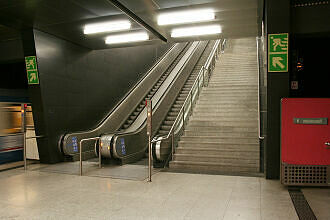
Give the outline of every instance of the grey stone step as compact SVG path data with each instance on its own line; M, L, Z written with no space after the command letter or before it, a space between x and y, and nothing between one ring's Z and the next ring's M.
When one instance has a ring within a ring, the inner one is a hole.
M259 151L255 151L251 150L250 151L246 151L239 149L220 149L214 148L196 147L179 147L175 149L175 154L185 154L204 155L220 155L227 158L234 157L249 157L255 159L259 159Z
M219 104L227 102L228 103L237 103L246 102L255 103L257 107L258 103L258 98L256 97L238 97L240 96L234 97L223 97L225 96L220 97L212 96L214 97L210 97L202 96L204 97L199 97L198 102L199 103L203 104L207 103L211 104L212 103Z
M214 86L212 87L207 87L203 90L208 91L218 91L219 93L223 91L231 91L236 92L234 91L247 92L257 92L258 90L258 88L247 88L231 87L225 87L227 88L223 87L219 86L219 87Z
M199 148L203 147L207 148L226 149L240 150L249 151L256 151L260 149L259 144L249 143L239 143L241 144L235 143L219 143L209 142L197 143L193 141L179 141L179 145L178 146L183 148L187 147L192 148Z
M257 126L257 121L209 121L195 120L191 120L190 122L189 120L188 126L199 126L204 127L221 126L229 126L246 127L253 127Z
M248 172L246 173L253 172L259 172L259 167L240 166L233 164L231 165L219 163L201 162L181 161L171 161L169 165L170 169L175 169L186 170L186 172L191 172L189 171L198 172L208 172L206 173L213 172L242 172L240 173Z
M247 137L258 138L258 136L257 132L236 132L228 131L230 132L220 131L207 131L201 130L203 131L190 130L186 129L184 133L184 135L189 136L213 136L226 137L230 136L231 137Z
M254 155L252 159L252 156L248 157L240 156L231 156L225 157L217 155L213 155L193 154L182 154L176 153L174 157L174 161L184 161L205 162L219 163L223 164L230 165L236 164L235 165L247 166L258 167L259 165L259 161L258 154Z
M209 108L211 113L214 109L221 109L219 108L226 109L240 109L242 112L249 109L256 110L257 110L257 106L255 104L243 103L232 103L214 104L210 103L208 104L204 103L206 104L195 105L197 106L194 108L198 109Z
M205 98L200 98L197 103L199 103L203 105L206 104L243 104L241 103L248 104L253 104L257 106L258 105L258 101L257 98L255 99L250 100L246 98L244 99L212 99L212 101L208 100Z
M259 139L255 137L235 137L227 136L229 137L210 136L183 136L180 138L180 142L189 141L195 141L195 142L200 144L203 143L232 143L237 144L246 143L257 144L259 143Z
M218 111L196 111L196 109L193 113L193 116L197 116L208 117L206 116L215 117L219 117L223 116L230 117L257 117L258 115L258 114L256 110L254 111ZM220 108L219 110L221 110Z
M231 132L229 131L236 132L257 132L257 127L253 126L252 127L250 126L227 126L223 125L213 126L201 126L188 124L188 126L186 126L186 129L190 130L199 131L201 130L206 131L212 131L217 130L215 131L220 131Z
M199 99L204 100L215 99L219 98L217 99L246 99L250 98L253 99L258 100L258 95L257 91L250 92L244 93L241 92L239 93L232 92L232 93L227 92L223 93L219 93L215 91L210 91L202 90L200 94Z
M256 123L258 122L258 118L256 117L239 117L241 116L235 117L217 116L208 116L206 117L202 116L198 116L194 115L192 117L191 115L190 121L200 121L208 119L207 120L207 121L220 122L218 123L225 122L256 122Z

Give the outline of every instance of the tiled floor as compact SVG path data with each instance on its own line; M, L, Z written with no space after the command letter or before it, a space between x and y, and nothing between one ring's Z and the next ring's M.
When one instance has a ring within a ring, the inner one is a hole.
M330 218L330 188L304 188L302 191L305 197L313 211L318 220L329 220Z
M286 188L280 185L279 181L269 181L262 178L213 175L183 174L161 172L154 175L152 184L142 181L122 180L116 179L80 176L32 171L25 172L21 169L0 172L0 219L200 219L251 219L255 220L262 219L282 219L291 220L298 219Z

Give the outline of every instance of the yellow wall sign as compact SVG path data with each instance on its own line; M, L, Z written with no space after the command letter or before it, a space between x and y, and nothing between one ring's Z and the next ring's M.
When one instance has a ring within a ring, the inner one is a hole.
M282 33L280 34L269 34L268 37L268 72L288 72L288 61L289 41L289 34L287 33Z
M27 56L29 57L25 57L25 61L27 74L28 83L29 85L34 84L39 84L38 72L36 58L35 56Z

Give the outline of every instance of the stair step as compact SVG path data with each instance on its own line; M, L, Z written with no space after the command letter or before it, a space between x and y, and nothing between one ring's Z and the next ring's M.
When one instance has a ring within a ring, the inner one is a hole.
M220 117L257 117L257 111L239 111L233 112L221 111L221 109L218 110L220 111L214 111L210 112L204 111L195 111L193 112L193 116L200 117Z
M217 126L200 126L188 124L187 128L185 129L197 131L203 130L204 131L218 131L235 132L257 132L257 127L241 126L240 127L236 126L223 126L225 125Z
M196 126L205 127L222 126L229 126L246 127L256 127L257 125L257 121L212 121L194 120L190 120L188 126Z
M186 128L184 135L189 136L210 136L227 137L252 137L256 138L258 137L257 132L235 132L229 131L231 132L220 131L214 130L216 131L203 131L205 130L200 131L188 130Z
M175 149L175 154L185 154L204 155L220 155L223 157L247 157L257 159L259 159L259 151L255 151L251 150L250 151L246 151L239 149L240 150L234 149L220 149L214 148L196 147L179 147Z
M201 162L181 161L170 161L170 166L169 164L170 169L177 169L186 170L186 172L192 171L195 172L242 172L240 173L248 172L246 173L253 172L259 172L259 167L251 166L240 166L236 164L213 163L209 162Z
M234 165L232 164L243 166L247 166L258 167L260 162L259 161L259 156L256 152L253 156L253 158L250 154L249 157L239 156L229 156L225 157L217 155L211 155L191 154L182 154L176 153L174 157L174 161L185 161L202 162L221 163L221 164Z
M239 116L235 117L223 116L207 116L207 118L204 117L206 116L202 116L192 115L190 119L190 121L202 121L207 119L207 121L216 122L256 122L256 123L258 122L258 118L256 117L243 117Z
M189 141L193 141L199 144L206 143L220 143L218 144L225 143L230 143L239 144L244 143L259 144L259 139L256 137L235 137L227 136L229 137L209 136L183 136L180 138L180 142Z
M197 143L193 141L179 141L179 145L178 146L183 148L187 147L192 148L199 148L203 147L207 148L226 149L232 149L248 151L255 151L260 149L259 144L249 143L225 143L209 142Z

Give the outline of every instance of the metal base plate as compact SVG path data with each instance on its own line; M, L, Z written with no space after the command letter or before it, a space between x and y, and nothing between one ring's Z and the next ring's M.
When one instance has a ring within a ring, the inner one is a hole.
M329 186L330 184L330 166L312 165L295 165L282 163L281 166L281 183L285 185L292 186Z

